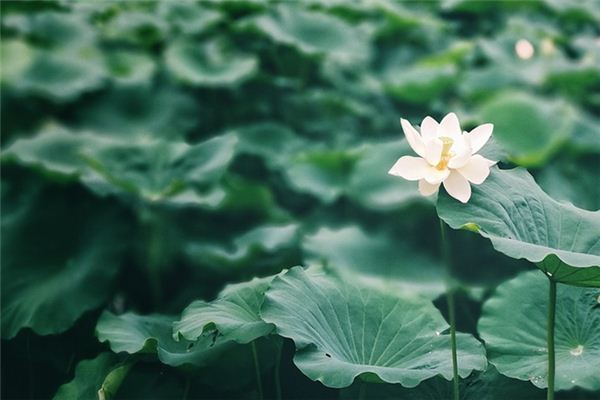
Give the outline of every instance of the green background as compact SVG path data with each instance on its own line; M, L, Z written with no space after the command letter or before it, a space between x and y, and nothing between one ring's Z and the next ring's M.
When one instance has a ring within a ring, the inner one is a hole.
M415 184L386 174L400 155L411 154L398 123L401 116L418 125L427 114L439 120L448 112L458 113L464 131L489 121L495 125L493 142L483 152L503 166L520 165L528 168L542 188L554 198L591 211L600 209L600 6L597 1L459 1L405 2L383 1L313 1L274 3L247 0L194 2L1 2L2 170L2 398L51 398L62 384L72 380L79 361L94 358L109 348L97 340L94 328L103 310L179 316L193 300L212 300L225 285L275 273L295 265L321 264L379 290L428 297L445 313L437 217L432 199L421 198ZM495 253L488 241L468 232L451 232L454 274L462 286L458 307L459 330L476 334L482 303L497 285L534 265ZM127 398L180 398L191 374L155 361L136 363L118 393ZM292 363L293 345L285 341L282 362L284 398L332 398L339 393L307 379ZM255 398L252 369L237 371L239 384L210 385L209 378L190 380L190 398ZM530 59L519 58L514 45L524 38L535 50ZM560 394L566 398L594 398L594 394L576 390ZM267 396L272 396L271 378L267 370L264 383ZM97 361L109 368L108 354ZM235 364L234 358L217 361Z

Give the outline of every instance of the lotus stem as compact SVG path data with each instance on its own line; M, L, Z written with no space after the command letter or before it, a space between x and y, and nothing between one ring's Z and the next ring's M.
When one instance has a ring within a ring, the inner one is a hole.
M281 400L282 398L281 380L280 375L280 367L283 348L283 342L279 341L275 364L274 374L276 394L276 398L277 400Z
M456 330L456 322L454 288L451 282L451 277L452 273L451 269L450 248L447 239L445 223L440 218L440 230L442 253L443 260L447 270L448 280L447 289L446 293L450 328L451 354L452 359L453 381L453 400L459 400L460 395L459 386L458 364L457 355Z
M547 346L548 360L547 389L547 400L554 400L555 380L555 349L554 342L555 320L556 300L557 282L551 278L548 279L550 284L549 289L548 318L547 323Z
M258 358L255 341L252 341L251 344L252 353L253 357L255 370L256 374L256 381L259 398L261 400L265 399L264 398L261 377L259 360Z

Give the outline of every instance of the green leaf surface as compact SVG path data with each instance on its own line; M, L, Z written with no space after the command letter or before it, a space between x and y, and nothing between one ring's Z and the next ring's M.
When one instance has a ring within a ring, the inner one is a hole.
M106 54L105 59L106 67L111 77L117 82L121 84L129 85L142 83L150 80L156 70L156 66L153 59L149 56L141 52L118 50Z
M108 352L102 353L93 359L80 361L75 368L75 376L71 381L62 385L54 396L53 400L67 400L90 399L95 399L98 395L98 391L101 387L106 377L117 364L118 358L113 354Z
M355 151L313 151L308 153L302 153L290 160L290 164L284 171L286 179L289 185L298 191L311 194L326 203L332 203L344 194L347 188L358 157Z
M269 259L284 262L285 256L297 246L299 228L297 224L289 224L285 225L266 225L255 228L241 235L235 239L232 246L223 246L218 244L190 243L187 247L186 252L189 257L198 259L204 264L218 271L225 272L229 269L247 269L253 264L265 257ZM276 256L281 255L284 259Z
M486 371L477 374L473 374L460 382L460 400L505 400L509 399L530 400L541 400L546 398L545 392L528 383L506 377L498 373L493 366L488 365ZM439 377L434 377L423 382L415 388L405 388L400 385L382 384L358 382L348 388L341 391L341 399L357 399L362 391L363 398L371 398L381 400L395 399L408 400L429 400L452 399L452 383Z
M30 37L47 47L54 48L66 48L75 46L79 44L93 41L95 35L93 29L81 15L65 12L50 12L42 12L31 15L28 24L27 29Z
M508 92L495 97L481 107L480 114L482 120L494 124L494 137L506 150L511 158L517 163L524 166L536 166L544 163L563 143L571 134L574 122L574 114L572 109L564 103L547 101L528 94L517 92Z
M548 280L536 271L528 271L499 286L495 294L484 304L483 313L478 325L478 331L485 342L490 362L504 375L523 380L528 380L538 387L546 388L547 362L546 343ZM600 324L599 289L558 285L556 308L555 339L556 373L556 390L564 390L579 387L591 390L600 390L600 376L597 372L600 368L600 332L597 328Z
M198 109L192 97L173 87L161 86L129 84L125 85L120 84L114 88L99 93L92 99L74 110L78 118L77 124L83 128L121 138L129 138L141 135L150 135L174 141L181 140L188 131L196 125Z
M113 142L87 150L85 155L87 163L95 172L95 176L86 176L85 183L105 191L138 196L146 201L155 202L167 199L189 187L200 186L214 183L222 176L232 159L237 139L232 135L213 138L198 144L190 145L184 142L171 142L159 139L141 137L133 141Z
M238 153L251 154L263 158L266 164L272 168L280 168L285 167L286 163L305 146L305 142L289 128L281 124L270 122L264 122L236 128L231 131L239 138Z
M262 337L251 344L240 344L226 340L214 332L203 335L193 342L180 338L177 342L173 337L173 326L177 318L159 314L143 315L128 313L117 315L105 311L99 319L96 329L96 335L101 342L108 342L113 351L140 355L156 355L161 362L172 367L181 367L189 370L196 375L198 380L206 385L235 388L242 387L255 379L255 369L252 346L255 346L261 373L271 368L275 359L275 353L281 345L279 338L270 338Z
M2 159L13 159L20 164L38 168L46 172L59 175L76 176L82 172L84 164L82 149L98 145L102 139L89 133L77 134L63 127L55 125L48 125L40 130L38 134L32 137L18 139L2 152Z
M309 55L324 55L343 62L364 61L369 58L369 49L365 32L358 28L352 26L340 19L323 13L304 10L287 4L284 4L269 8L271 12L248 22L251 26L267 35L275 42L295 47L300 51Z
M229 48L223 41L215 40L201 43L189 41L174 41L165 52L166 64L173 75L186 83L199 86L226 86L238 84L251 77L257 70L258 60L253 56L235 52Z
M600 230L600 211L592 212L580 209L569 204L557 202L542 191L526 170L521 169L503 170L492 168L490 176L480 185L474 185L471 199L465 204L459 203L444 192L439 194L437 206L438 215L454 229L466 228L474 230L491 241L495 249L513 258L523 258L534 263L543 271L559 282L576 285L600 287L600 239L597 234Z
M173 330L176 341L180 336L188 340L196 340L204 334L213 334L218 335L224 340L230 340L243 344L248 343L260 337L265 336L273 331L273 325L264 322L258 314L264 298L264 294L274 277L266 278L256 278L248 282L228 285L219 295L216 299L210 302L196 301L190 304L183 312L180 320L174 323Z
M205 366L216 360L224 350L230 347L232 343L226 343L209 336L203 336L200 340L193 342L185 340L175 341L172 334L172 328L176 318L169 316L156 314L150 315L140 315L132 313L117 315L105 311L100 318L96 327L96 334L100 342L108 342L112 351L117 353L124 352L130 354L143 353L156 354L161 362L171 366L180 366L186 364L198 366Z
M429 301L397 297L368 288L353 285L337 279L305 271L299 267L295 267L279 277L275 278L266 294L261 313L264 321L275 324L277 333L294 341L297 349L294 359L296 366L310 379L319 381L328 387L339 388L350 386L356 378L402 384L407 387L414 387L424 380L437 375L451 379L452 373L449 336L441 333L449 327L437 309ZM482 345L470 335L457 334L460 377L466 377L474 370L485 369L486 362Z
M600 210L600 189L598 173L598 167L600 164L600 153L584 154L578 157L573 156L556 158L553 162L542 169L536 177L542 188L553 198L560 201L567 201L580 208L592 211Z
M103 84L106 74L102 61L96 49L92 47L84 47L80 48L70 48L59 51L37 50L27 68L10 83L19 90L43 97L58 102L70 101L86 92L99 88Z
M313 234L306 237L303 243L303 248L309 260L322 262L330 268L350 279L354 279L365 285L374 289L407 296L422 295L433 299L445 292L445 272L441 264L427 254L422 254L418 250L381 233L368 233L356 226L349 226L337 230L322 228Z
M144 12L141 10L123 8L112 13L111 17L100 27L100 31L105 38L109 40L120 41L128 44L149 47L162 41L166 35L168 30L168 24L156 13Z
M165 20L169 21L173 30L178 33L189 34L196 34L207 30L211 28L222 19L221 14L216 11L202 7L200 3L184 2L161 2L158 6L158 11Z
M404 139L394 141L365 145L360 151L360 158L356 163L349 184L348 197L354 200L364 207L375 210L384 211L396 209L414 202L426 202L428 199L419 194L416 184L387 174L387 172L400 156L415 154Z
M100 306L110 295L121 261L122 250L126 242L123 227L118 220L124 217L114 210L107 209L105 204L97 202L76 192L71 194L81 196L76 205L69 201L69 195L59 190L27 187L6 187L3 183L2 248L2 339L11 339L23 328L30 328L39 335L59 334L70 328L81 315Z

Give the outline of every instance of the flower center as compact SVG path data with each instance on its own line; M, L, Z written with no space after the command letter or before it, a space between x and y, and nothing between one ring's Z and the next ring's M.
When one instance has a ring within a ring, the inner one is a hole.
M439 139L443 142L443 146L441 156L440 162L436 165L436 169L441 170L446 169L449 162L454 153L450 151L452 147L454 140L449 137L440 137Z

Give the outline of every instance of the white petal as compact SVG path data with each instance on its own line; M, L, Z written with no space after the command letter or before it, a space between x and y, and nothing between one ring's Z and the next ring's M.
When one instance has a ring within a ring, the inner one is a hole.
M435 138L427 141L426 144L426 153L425 158L430 165L435 166L440 162L443 148L443 142L439 139Z
M455 139L461 136L462 134L458 118L455 113L448 113L442 120L439 125L437 132L437 136L445 136L450 138Z
M418 184L418 188L420 193L424 196L429 196L437 192L439 188L440 184L440 183L435 184L431 184L426 181L425 179L421 179Z
M427 115L423 120L420 127L420 131L423 141L427 142L427 140L437 137L437 132L439 124L436 120L431 117Z
M401 119L401 125L407 140L412 149L420 156L424 158L425 156L425 146L422 139L420 135L417 131L410 123L410 122L404 119Z
M448 163L448 167L454 169L459 168L463 166L468 162L472 155L471 147L468 139L461 135L460 137L456 139L452 146L452 151L454 155Z
M404 156L397 160L397 161L388 172L388 173L392 175L401 177L408 180L419 180L423 178L428 174L431 167L423 158L408 156Z
M452 171L448 177L443 182L444 187L449 195L465 204L470 198L471 196L471 188L469 183L466 178L456 171Z
M487 123L482 125L478 126L469 132L465 134L471 144L472 150L472 154L477 153L488 141L492 134L493 128L493 124Z
M449 175L451 171L447 169L439 170L433 166L429 166L425 172L423 177L428 183L433 184L438 184L445 180Z
M480 155L475 155L470 158L469 162L462 167L457 170L463 176L470 182L474 184L482 184L489 175L490 171L490 165L491 161L487 159Z

